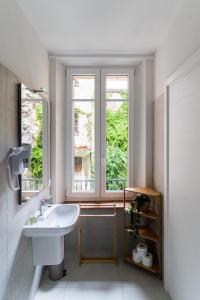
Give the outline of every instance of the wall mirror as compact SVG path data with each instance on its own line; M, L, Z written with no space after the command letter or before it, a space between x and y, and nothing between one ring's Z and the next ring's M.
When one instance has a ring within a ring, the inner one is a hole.
M27 201L43 190L44 188L48 186L48 156L48 108L47 93L43 91L35 91L30 89L23 84L19 84L18 89L18 143L20 147L24 143L31 144L32 148L31 162L28 168L24 169L23 173L19 177L20 188L19 195L19 205Z

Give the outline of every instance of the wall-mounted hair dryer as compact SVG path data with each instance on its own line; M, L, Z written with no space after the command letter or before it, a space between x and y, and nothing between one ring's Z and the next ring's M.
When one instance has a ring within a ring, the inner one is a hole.
M10 153L8 159L7 167L8 171L8 184L11 190L16 191L18 191L20 188L18 175L23 173L24 169L29 167L31 159L31 155L32 149L31 144L22 144L22 147L10 148ZM14 185L14 181L16 181L16 185Z

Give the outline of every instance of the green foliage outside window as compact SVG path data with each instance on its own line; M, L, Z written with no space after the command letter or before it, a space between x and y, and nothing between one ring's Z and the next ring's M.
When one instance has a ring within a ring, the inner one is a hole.
M128 162L128 103L124 102L117 109L108 108L106 112L106 147L107 151L106 160L106 179L107 177L106 188L108 190L121 190L127 185L128 169L127 170ZM42 131L42 105L40 104L35 105L36 119L39 129L39 131L34 143L34 146L32 150L32 156L30 170L33 178L42 178L43 158ZM91 134L93 123L91 119L91 113L88 116L88 126L90 130L87 131ZM121 96L125 99L127 99L127 94ZM92 176L94 171L93 169L94 167L92 163Z
M108 108L106 112L106 150L107 148L106 175L107 181L106 186L107 190L122 190L127 184L127 180L128 172L127 168L128 162L128 103L124 102L116 109ZM32 156L30 170L33 178L42 178L43 156L42 133L42 104L37 104L35 108L36 116L36 120L39 127L39 131L35 141L34 146L32 150ZM91 119L91 114L88 117L88 126L91 127L93 126ZM92 177L94 176L93 163L92 164Z
M128 169L128 102L122 103L118 109L114 110L108 108L106 114L106 147L107 151L106 172L106 179L107 177L106 186L106 190L121 190L127 185ZM124 99L127 99L127 95L124 95Z
M36 119L37 124L39 128L39 131L37 136L35 142L34 146L32 150L32 155L30 169L33 178L42 178L43 162L43 154L42 135L42 106L41 104L37 104L35 107Z

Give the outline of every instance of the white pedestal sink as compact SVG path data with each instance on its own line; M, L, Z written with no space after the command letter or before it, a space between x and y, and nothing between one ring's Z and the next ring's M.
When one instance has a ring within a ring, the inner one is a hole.
M23 232L26 237L32 237L33 255L33 265L56 265L61 263L64 257L64 235L65 235L72 231L75 226L78 219L80 209L79 205L73 204L55 204L46 210L43 216L38 218L37 224L29 225L24 225Z

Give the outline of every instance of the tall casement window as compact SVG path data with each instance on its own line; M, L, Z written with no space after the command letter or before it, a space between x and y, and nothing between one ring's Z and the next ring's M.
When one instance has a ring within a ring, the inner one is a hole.
M133 182L133 158L134 122L133 99L134 73L133 68L105 68L69 68L67 71L67 197L73 197L102 198L111 197L114 199L122 196L123 188Z

